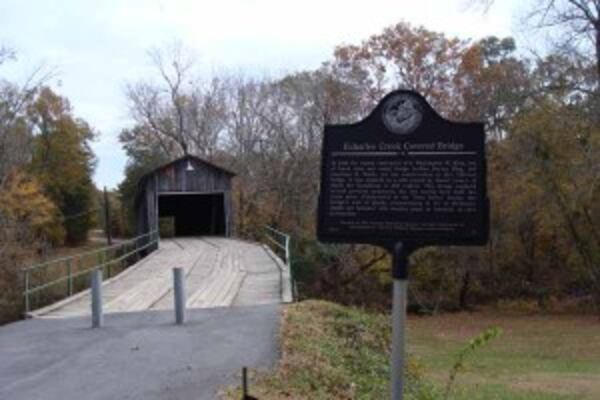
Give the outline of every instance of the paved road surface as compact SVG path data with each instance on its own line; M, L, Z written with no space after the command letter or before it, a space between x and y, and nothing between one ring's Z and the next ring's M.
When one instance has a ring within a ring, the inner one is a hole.
M242 366L271 368L278 358L277 339L280 305L268 305L241 307L226 307L190 310L186 326L173 326L173 312L164 310L108 314L105 319L106 328L91 330L88 317L44 318L23 321L0 327L0 399L5 400L193 400L215 399L218 387L238 382L238 375Z

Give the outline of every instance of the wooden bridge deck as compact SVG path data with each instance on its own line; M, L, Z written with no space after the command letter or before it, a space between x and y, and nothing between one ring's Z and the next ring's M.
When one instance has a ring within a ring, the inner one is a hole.
M267 304L291 301L291 288L289 282L289 271L286 265L267 248L259 244L240 240L212 237L161 239L159 249L118 275L103 283L103 301L105 313L139 311L157 309L173 309L172 276L172 267L181 267L185 269L186 280L187 308L207 308L229 306ZM35 317L64 317L90 315L91 301L89 290L49 306L31 313Z

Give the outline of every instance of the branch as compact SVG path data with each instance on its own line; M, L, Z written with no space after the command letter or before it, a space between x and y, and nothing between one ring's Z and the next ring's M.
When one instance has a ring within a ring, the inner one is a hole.
M348 276L341 281L341 285L344 286L354 281L361 275L370 269L373 265L387 257L387 252L382 252L365 263L359 266L355 272L349 276Z

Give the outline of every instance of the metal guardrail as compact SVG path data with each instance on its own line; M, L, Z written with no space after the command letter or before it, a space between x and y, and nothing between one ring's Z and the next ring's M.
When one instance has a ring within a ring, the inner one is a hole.
M66 257L58 258L22 268L24 283L25 317L31 312L31 295L62 283L66 283L66 292L64 298L73 295L75 291L74 284L76 278L89 274L93 271L99 269L106 270L105 277L111 277L111 266L134 256L138 259L141 251L145 250L158 243L159 239L158 229L117 244L89 251ZM54 274L60 277L40 283L47 275L51 275L50 270L54 270ZM36 282L31 278L37 274Z
M295 301L298 297L297 287L293 271L291 256L291 236L270 226L266 225L265 228L265 236L271 244L275 246L275 251L279 250L280 254L284 257L284 263L289 267L290 275L290 283L292 291L292 301Z

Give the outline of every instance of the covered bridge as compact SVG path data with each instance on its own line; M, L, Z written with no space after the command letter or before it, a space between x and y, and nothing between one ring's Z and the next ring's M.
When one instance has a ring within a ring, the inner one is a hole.
M145 175L139 181L135 204L138 234L144 234L159 228L159 224L169 226L175 236L198 236L202 235L223 236L230 236L233 227L231 192L233 172L195 156L187 155L159 167Z

